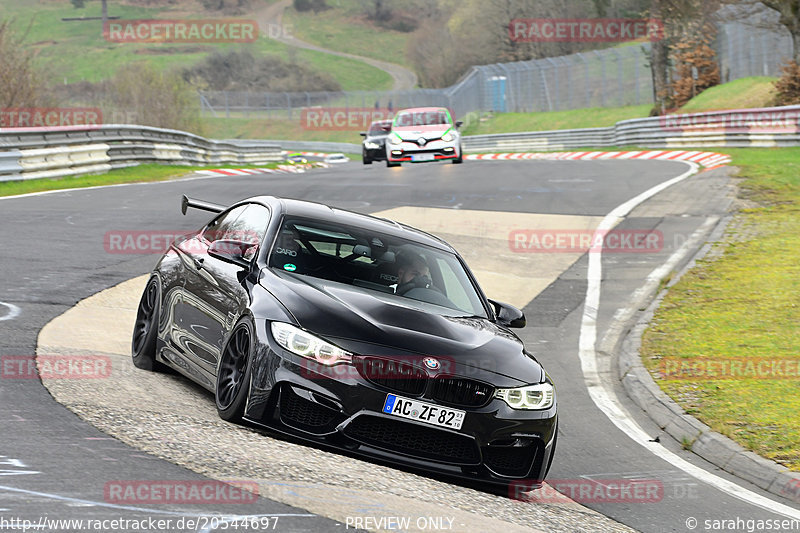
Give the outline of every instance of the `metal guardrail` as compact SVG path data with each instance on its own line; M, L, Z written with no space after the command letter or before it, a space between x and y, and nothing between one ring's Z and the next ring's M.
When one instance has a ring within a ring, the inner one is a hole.
M362 149L361 144L332 142L312 141L269 140L261 141L233 140L229 140L225 142L235 143L240 146L247 146L251 142L262 142L280 146L282 150L293 152L309 151L318 152L338 152L354 154L361 153Z
M670 149L696 147L773 147L800 146L800 106L710 112L624 120L609 128L580 129L467 136L463 139L464 151L473 153L503 151L556 151L592 147L633 146Z
M104 125L100 126L79 126L54 129L34 128L0 130L0 181L51 178L100 172L146 163L162 163L192 165L238 164L243 165L258 165L282 159L280 146L274 143L254 141L243 142L210 140L196 135L180 131L133 125Z
M99 172L144 163L161 163L195 165L256 165L280 160L282 151L346 152L355 154L361 151L360 144L304 141L211 140L185 132L133 125L109 125L96 127L71 127L54 130L33 129L0 130L0 181L58 177ZM676 149L684 148L767 147L800 146L800 105L770 108L724 111L623 120L612 127L468 136L463 137L463 151L472 153L489 152L558 151L591 147L636 146L647 148Z

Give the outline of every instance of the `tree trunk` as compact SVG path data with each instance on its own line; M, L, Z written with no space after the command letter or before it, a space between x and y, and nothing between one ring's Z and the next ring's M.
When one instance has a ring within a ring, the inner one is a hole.
M104 29L107 25L108 19L108 11L107 0L102 0L102 20Z
M654 97L655 106L651 114L656 115L664 114L667 106L668 88L668 81L667 77L668 65L668 49L666 39L666 34L662 39L651 42L651 58L650 58ZM661 20L660 0L654 0L652 5L651 18Z

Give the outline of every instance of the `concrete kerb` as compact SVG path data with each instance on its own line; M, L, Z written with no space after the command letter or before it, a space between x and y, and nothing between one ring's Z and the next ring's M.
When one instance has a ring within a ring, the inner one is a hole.
M789 487L800 487L800 474L747 450L732 440L717 432L687 413L658 386L642 363L639 351L643 334L664 298L668 289L676 283L708 253L713 243L720 240L732 216L722 217L708 235L707 244L700 247L689 262L660 290L656 287L641 291L628 308L634 310L604 337L598 352L611 356L616 362L617 376L629 397L666 433L699 456L722 469L779 496L792 499Z

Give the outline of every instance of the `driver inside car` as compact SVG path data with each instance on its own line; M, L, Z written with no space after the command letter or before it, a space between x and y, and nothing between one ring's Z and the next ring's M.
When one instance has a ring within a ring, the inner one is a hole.
M432 283L430 275L430 270L424 258L420 255L413 252L405 251L397 254L397 275L398 281L395 290L395 294L402 295L415 288L430 288L438 290Z

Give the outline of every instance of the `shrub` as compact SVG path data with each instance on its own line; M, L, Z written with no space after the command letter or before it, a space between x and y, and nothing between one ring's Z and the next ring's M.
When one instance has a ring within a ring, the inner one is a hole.
M773 84L777 91L776 100L776 105L796 105L800 104L800 65L796 60L792 60L783 66L783 75Z

